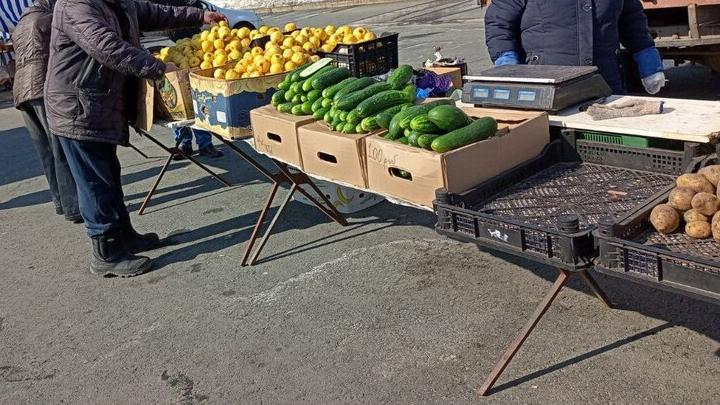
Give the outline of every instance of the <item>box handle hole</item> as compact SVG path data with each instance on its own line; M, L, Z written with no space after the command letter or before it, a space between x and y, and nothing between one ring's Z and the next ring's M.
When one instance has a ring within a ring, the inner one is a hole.
M412 181L412 174L409 172L398 168L392 167L388 169L391 176L400 178L405 180Z
M318 158L323 161L335 164L337 164L337 159L335 156L322 152L318 152Z
M280 143L282 143L282 139L279 135L272 133L268 133L267 136L270 140Z

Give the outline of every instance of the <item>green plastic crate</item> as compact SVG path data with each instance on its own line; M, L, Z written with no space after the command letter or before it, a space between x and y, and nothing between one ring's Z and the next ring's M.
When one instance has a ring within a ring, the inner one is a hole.
M643 137L605 133L580 131L582 132L578 132L579 138L585 140L594 142L628 146L633 147L646 148L650 146L648 138Z

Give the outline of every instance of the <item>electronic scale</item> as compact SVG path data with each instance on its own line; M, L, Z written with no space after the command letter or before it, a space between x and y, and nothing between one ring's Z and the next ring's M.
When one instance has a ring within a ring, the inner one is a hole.
M466 82L463 88L463 102L484 107L499 107L551 111L558 111L582 102L609 96L613 92L594 66L512 65L502 65L484 71L478 76L464 76Z

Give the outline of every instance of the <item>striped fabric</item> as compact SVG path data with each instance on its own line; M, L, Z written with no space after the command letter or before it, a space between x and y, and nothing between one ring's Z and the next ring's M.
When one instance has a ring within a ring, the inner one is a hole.
M34 0L0 0L0 39L5 42L9 41L12 31L18 22L25 8L34 3ZM2 54L0 57L0 65L5 65L10 61L13 55L11 54Z

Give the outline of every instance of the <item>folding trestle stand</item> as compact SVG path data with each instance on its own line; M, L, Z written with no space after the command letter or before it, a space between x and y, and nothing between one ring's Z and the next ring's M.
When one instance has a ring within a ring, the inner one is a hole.
M166 151L169 155L156 178L139 209L138 214L142 216L160 182L164 176L170 164L177 155L181 155L188 160L208 173L228 188L233 185L208 168L200 162L191 156L184 153L179 147L185 136L192 136L190 131L177 139L174 147L169 148L159 141L146 131L135 127L136 132L140 135L150 140L162 149ZM134 146L133 149L137 150Z
M213 133L213 135L270 180L273 185L246 247L241 266L254 265L281 215L295 192L299 192L309 200L321 211L335 222L343 226L348 226L347 220L338 211L307 174L297 170L292 169L286 164L270 158L273 163L278 169L274 174L261 165L252 157L247 154L231 142L223 137ZM278 190L284 184L290 184L289 193L282 202L253 253L253 248L259 236L260 231L274 200ZM302 184L310 186L320 198L320 201L303 188Z
M572 271L558 268L559 274L552 287L536 309L526 325L520 333L508 347L505 352L496 364L481 387L479 392L483 396L491 395L493 386L537 325L567 282L570 277L575 274L579 275L590 288L600 301L608 308L612 308L612 305L603 291L589 273L587 269Z

